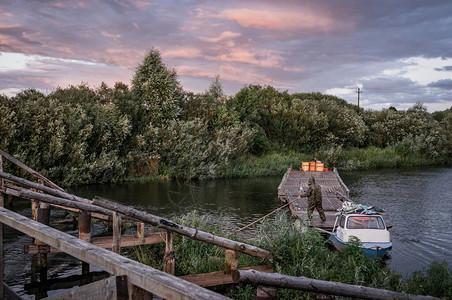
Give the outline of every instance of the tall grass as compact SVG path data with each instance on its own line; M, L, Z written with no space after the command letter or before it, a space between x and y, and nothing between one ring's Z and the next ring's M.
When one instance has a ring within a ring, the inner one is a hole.
M428 158L416 153L400 154L395 147L377 148L376 146L363 149L353 148L342 151L338 168L350 170L361 169L374 169L387 168L408 167L432 165L439 163L434 159Z
M287 153L279 153L265 154L261 156L251 156L253 155L246 156L225 168L222 177L228 178L241 177L266 176L284 174L288 167L288 166L299 167L302 161L310 160L313 157L304 153L289 152Z
M343 149L339 147L321 149L315 153L306 153L290 152L266 154L259 156L255 156L249 155L244 157L225 168L219 175L219 177L229 178L240 177L267 176L284 174L288 167L301 168L301 161L308 161L315 157L321 160L325 163L325 167L333 168L334 167L346 170L360 170L390 168L422 166L442 164L445 163L416 153L400 154L396 147L376 148L378 147Z

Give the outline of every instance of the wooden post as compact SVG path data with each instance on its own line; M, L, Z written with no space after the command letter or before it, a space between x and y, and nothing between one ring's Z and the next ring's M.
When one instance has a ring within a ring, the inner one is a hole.
M232 274L238 267L238 253L239 252L227 249L225 251L225 260L226 268L225 273L228 274Z
M188 237L194 240L197 240L212 244L228 249L234 250L251 255L251 256L265 258L271 258L272 254L267 250L255 246L221 237L198 229L188 227L175 223L171 220L162 218L130 207L101 198L95 197L93 200L93 204L115 211L119 212L124 215L144 222L156 227L168 230Z
M139 287L129 283L128 285L128 289L129 299L135 299L148 300L152 300L153 298L153 294Z
M113 221L112 219L113 225L113 236L112 251L115 253L120 254L121 244L121 215L118 213L114 211L113 214Z
M136 223L137 225L137 238L144 240L145 236L145 223L143 222L138 222Z
M31 203L31 210L32 214L31 218L36 221L37 221L38 218L37 217L38 213L39 201L35 200L32 200Z
M4 267L3 246L3 225L4 224L0 223L0 299L4 299L3 279L4 275ZM3 207L4 205L3 187L4 187L3 183L3 179L0 179L0 207ZM4 156L0 155L0 171L3 172L3 157Z
M79 217L78 224L79 226L78 231L79 239L89 242L91 242L91 213L80 210L79 213ZM82 261L82 274L85 275L89 273L89 264L86 263Z
M43 224L48 225L50 220L50 206L48 203L40 202L39 207L37 211L37 221ZM47 253L41 253L40 256L40 278L41 282L46 281L47 279L47 267L48 269L47 261L48 263L47 257ZM37 246L38 245L44 245L46 244L40 241L36 241ZM44 180L40 179L38 181L40 185L44 185Z
M163 271L167 273L173 275L175 274L175 260L173 248L173 234L170 230L166 231L166 243L164 259Z

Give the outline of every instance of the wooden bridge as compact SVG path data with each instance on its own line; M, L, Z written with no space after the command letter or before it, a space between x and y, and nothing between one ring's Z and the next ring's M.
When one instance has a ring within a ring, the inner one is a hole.
M322 203L326 217L326 221L322 223L316 210L314 212L312 222L312 226L325 230L330 230L334 227L335 214L342 206L342 201L349 197L349 190L340 177L337 170L317 172L313 171L305 171L289 168L285 174L278 188L278 198L284 202L289 202L289 206L292 213L295 217L299 218L303 221L307 219L307 212L308 202L306 197L297 198L300 193L300 187L306 192L308 191L308 180L312 175L316 181L321 187L322 193Z
M26 254L40 254L40 281L47 281L47 253L64 252L82 261L82 275L89 275L90 264L109 273L111 277L96 276L101 280L48 297L50 299L86 298L93 299L151 299L153 294L166 299L226 299L226 297L204 288L213 286L233 283L232 274L238 267L238 254L242 253L261 258L268 258L272 256L270 252L255 246L214 235L194 228L190 228L150 214L97 197L91 200L71 194L9 154L0 149L0 299L21 299L4 283L3 232L3 223L34 238L34 243L24 247ZM181 278L174 276L175 266L175 259L173 247L173 234L180 234L195 240L219 246L225 250L225 269L212 273L188 275ZM121 247L156 244L165 243L165 253L163 258L163 272L120 255ZM78 238L50 227L50 209L64 210L78 215ZM5 201L12 202L14 197L31 200L32 218L25 217L4 207ZM112 226L113 236L91 237L91 224L93 218L105 221ZM36 182L4 172L3 159L13 164L15 169L27 174L36 180ZM121 235L124 220L137 224L135 234L131 235ZM257 266L251 268L266 272L272 272L271 268L264 266ZM146 226L154 228L152 233L145 233Z
M181 225L160 217L98 197L90 200L69 193L23 163L0 149L0 299L22 299L4 283L3 225L7 225L34 238L33 244L24 246L26 254L40 254L40 273L41 282L28 284L31 289L37 289L47 281L47 253L64 252L82 261L82 276L75 276L64 282L52 280L47 283L65 291L49 296L45 290L45 299L151 299L154 294L165 299L228 299L204 287L215 286L242 282L257 285L257 296L277 295L273 287L292 288L311 292L369 299L438 299L428 296L416 296L390 291L318 280L302 277L292 277L279 274L269 277L265 275L274 271L267 264L272 257L270 252L261 248ZM225 250L225 268L216 272L174 277L175 261L173 246L173 234L180 234L192 239L218 246ZM305 172L289 169L285 175L278 190L279 199L289 202L293 213L298 217L306 204L295 199L300 187L307 189L307 180L312 174L322 187L329 217L331 211L340 202L338 196L347 197L348 191L336 171L330 172ZM121 247L165 243L165 253L163 259L163 272L120 255ZM78 214L78 237L67 234L49 226L51 208L63 210ZM5 201L12 202L14 196L30 200L32 209L32 218L25 217L4 207ZM112 224L113 236L91 238L91 223L92 217ZM266 259L267 265L242 268L238 268L238 253ZM3 158L15 165L15 169L27 174L37 180L36 182L4 172ZM136 223L136 234L125 236L121 234L123 220ZM89 264L101 269L109 274L89 273ZM146 226L159 230L156 232L145 234ZM70 289L72 285L66 285L68 281L75 283L78 287ZM82 278L90 277L88 281Z

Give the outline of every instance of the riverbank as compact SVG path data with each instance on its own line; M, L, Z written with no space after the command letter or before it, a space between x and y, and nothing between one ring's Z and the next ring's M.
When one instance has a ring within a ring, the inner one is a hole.
M422 167L423 166L448 166L452 165L452 160L447 161L443 160L429 158L419 154L411 153L403 154L399 153L395 147L377 148L378 147L343 149L339 147L310 154L290 151L286 152L265 154L260 156L247 155L226 167L223 171L218 174L218 178L235 178L263 176L283 175L289 166L300 169L302 161L309 161L315 157L325 163L325 167L331 168L335 167L341 170L367 170L387 168Z
M365 256L357 244L348 246L343 252L332 251L328 246L328 242L316 231L307 227L298 220L293 220L287 212L282 212L258 225L252 236L234 235L234 239L245 240L270 251L275 254L274 259L269 262L275 271L279 273L294 276L303 276L311 278L386 289L414 294L430 295L447 298L452 296L452 275L447 263L434 262L425 269L414 273L411 277L405 280L398 274L392 271L382 259L371 259ZM176 275L179 276L217 271L224 267L224 250L217 247L182 237L177 237L175 241L176 265ZM229 233L224 230L221 223L206 216L193 212L176 219L179 223L225 236ZM140 247L135 249L132 256L142 262L155 267L159 267L162 249L154 247ZM252 299L256 293L255 288L251 285L240 285L227 290L217 286L216 290L236 299ZM313 294L286 289L280 289L277 294L279 299L307 299L312 298ZM239 258L239 266L244 267L265 264L265 262L240 253Z

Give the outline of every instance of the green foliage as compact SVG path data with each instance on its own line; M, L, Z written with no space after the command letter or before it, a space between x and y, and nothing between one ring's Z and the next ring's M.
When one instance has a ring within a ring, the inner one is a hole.
M300 161L317 156L329 167L334 166L349 169L377 168L434 164L452 164L452 110L430 114L420 103L405 111L391 107L380 111L365 111L336 97L317 93L302 93L290 94L286 91L279 91L271 86L249 85L244 87L234 96L226 97L218 75L205 92L196 94L182 91L175 70L166 67L157 50L151 49L137 68L130 89L126 84L117 82L112 89L104 83L94 89L85 84L58 89L48 95L32 89L26 90L11 98L0 95L0 147L55 181L66 186L79 184L111 182L127 179L154 178L175 178L194 179L281 174L290 165L298 168Z
M182 89L179 84L175 70L169 70L163 62L158 51L152 48L145 56L142 63L136 69L132 82L132 91L140 103L143 116L143 121L158 124L169 120L173 120L177 118L179 111L179 103L182 97Z

